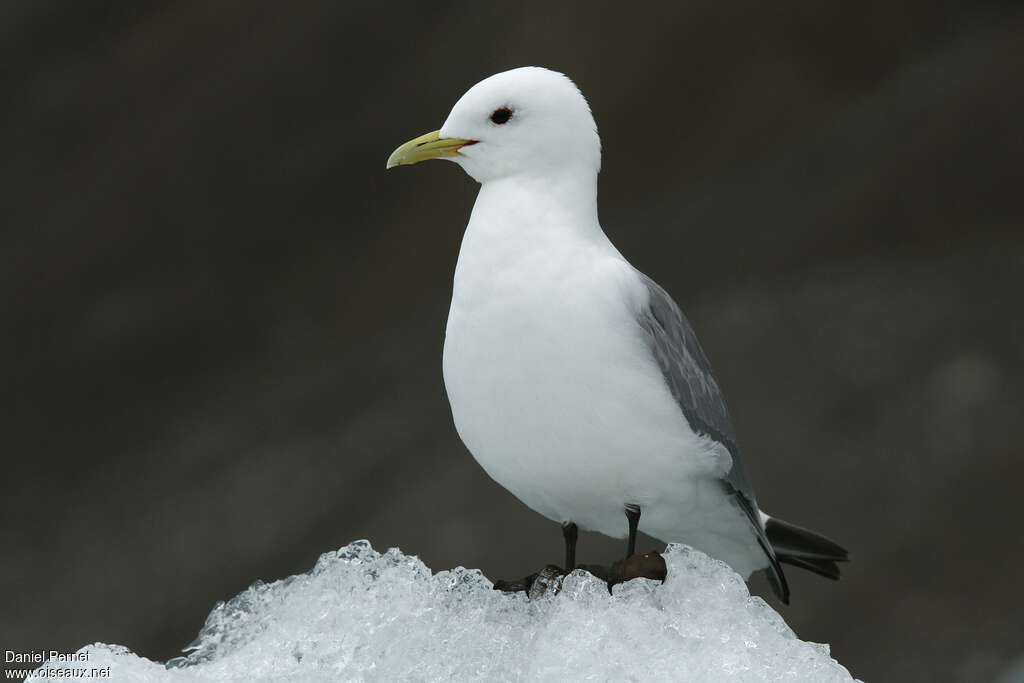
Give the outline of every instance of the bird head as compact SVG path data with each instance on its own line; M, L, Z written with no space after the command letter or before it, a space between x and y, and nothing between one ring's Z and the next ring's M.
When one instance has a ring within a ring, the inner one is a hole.
M518 175L542 177L558 175L565 172L598 171L600 166L600 141L588 103L573 82L563 74L539 67L522 67L490 76L472 87L458 100L440 130L425 134L398 147L387 161L387 168L437 158L448 159L457 163L478 182Z

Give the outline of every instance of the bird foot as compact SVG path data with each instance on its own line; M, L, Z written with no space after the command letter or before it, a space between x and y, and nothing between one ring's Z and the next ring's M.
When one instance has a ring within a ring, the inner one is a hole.
M613 586L637 578L644 578L665 581L667 574L667 567L664 559L658 552L652 552L644 555L634 555L613 563L606 578L610 593Z
M521 579L505 580L501 579L494 582L493 589L508 593L521 592L528 592L533 583L536 579L539 573L535 573Z
M667 568L663 558L659 553L654 552L643 555L634 555L614 563L609 567L601 565L577 565L576 569L581 569L606 582L610 593L614 585L638 578L644 578L664 581L667 575ZM550 592L557 594L561 589L563 579L569 572L555 565L548 565L543 569L522 579L509 581L501 580L495 582L493 588L505 592L525 592L529 598L533 599Z
M567 574L566 570L554 565L549 565L539 572L526 593L530 599L536 599L548 593L554 595L560 592L564 578Z
M494 582L493 589L505 592L525 592L531 598L536 598L552 589L556 593L560 590L562 580L567 573L564 569L554 565L547 565L544 569L518 580L499 580Z

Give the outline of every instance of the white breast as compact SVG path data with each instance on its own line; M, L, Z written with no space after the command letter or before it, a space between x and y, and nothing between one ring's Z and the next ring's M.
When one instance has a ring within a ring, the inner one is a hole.
M728 453L690 430L655 363L646 352L635 314L647 293L634 271L606 239L566 235L555 228L517 237L495 225L481 224L476 210L460 251L444 349L444 377L457 431L475 458L490 475L530 507L558 522L570 521L615 537L626 534L622 505L633 502L647 508L640 527L649 531L701 513L708 481L728 469Z

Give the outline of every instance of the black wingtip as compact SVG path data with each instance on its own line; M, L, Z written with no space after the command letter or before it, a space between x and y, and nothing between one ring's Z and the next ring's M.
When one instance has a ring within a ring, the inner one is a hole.
M780 601L786 605L790 605L790 592L786 578L778 559L775 554L771 549L767 547L762 539L758 537L758 542L771 563L765 570L766 576L773 591Z
M765 570L770 586L775 594L783 604L789 605L790 593L787 580L771 543L760 523L758 513L755 506L751 500L733 486L730 482L722 481L723 487L747 518L756 537L758 543L769 562L769 566Z

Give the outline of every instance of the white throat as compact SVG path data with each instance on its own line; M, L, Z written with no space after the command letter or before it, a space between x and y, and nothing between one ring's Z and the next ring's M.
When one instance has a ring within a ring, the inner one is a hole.
M488 181L482 184L463 238L455 273L452 308L480 306L496 295L509 302L540 295L545 284L556 291L562 277L580 263L582 255L600 253L622 259L601 228L597 212L597 172L577 169L556 175L534 176L517 175Z
M543 243L574 238L606 240L599 224L597 208L597 173L568 168L564 173L539 176L517 175L491 180L482 184L467 227L467 238L471 233L482 232L493 233L490 237L509 242L539 241Z

